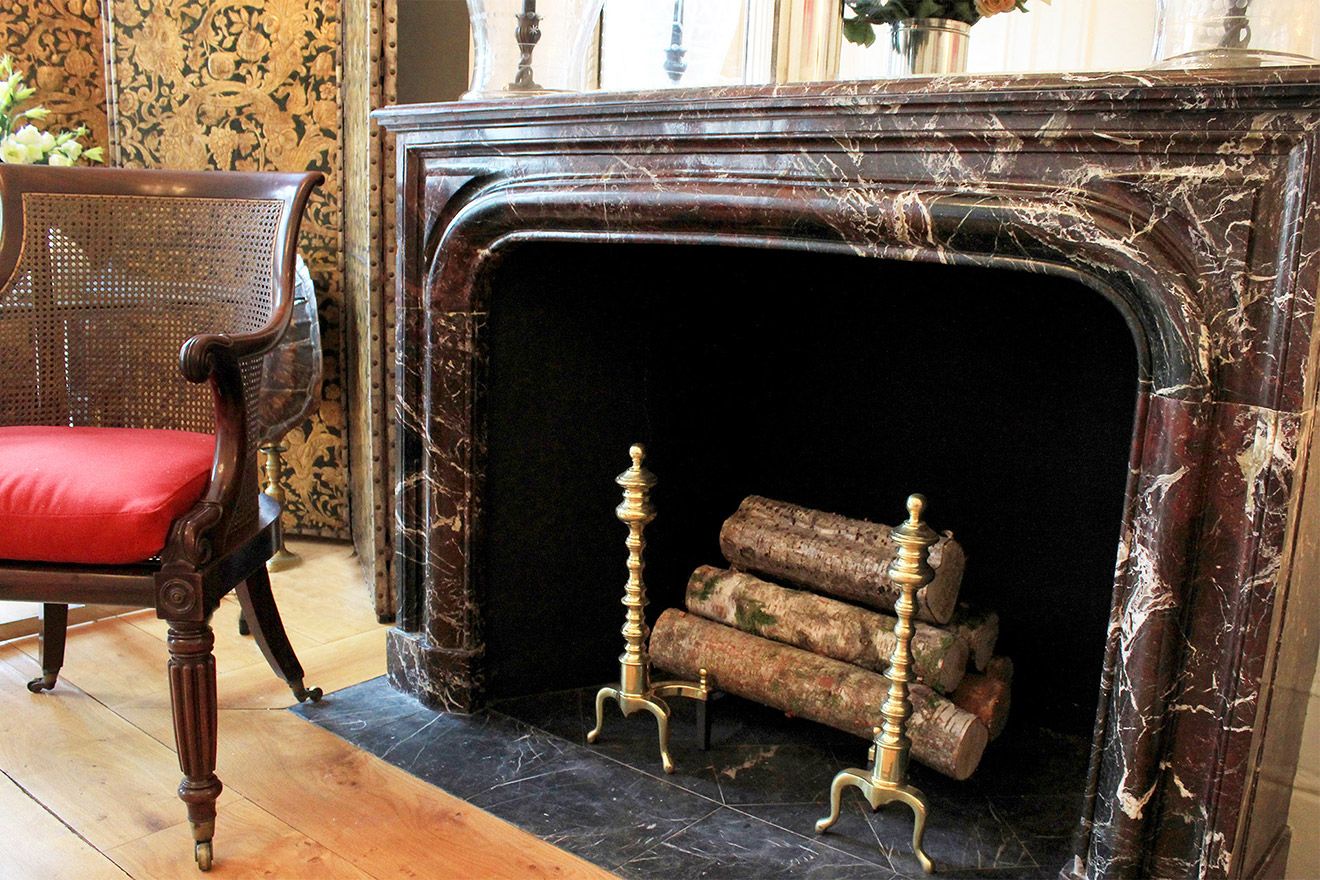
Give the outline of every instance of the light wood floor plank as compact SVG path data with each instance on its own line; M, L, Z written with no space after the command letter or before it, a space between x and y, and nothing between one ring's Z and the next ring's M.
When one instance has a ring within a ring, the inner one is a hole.
M526 833L362 751L287 712L230 710L221 712L219 774L227 786L364 869L380 877L477 878L609 877L606 872ZM169 716L163 710L146 707L124 709L126 719L164 741L169 735ZM216 840L226 833L221 815Z
M386 674L385 650L386 630L379 628L323 645L316 646L297 652L306 673L305 684L309 687L320 687L327 694ZM218 677L220 708L239 709L284 708L297 704L284 680L277 678L263 660L262 664L233 671Z
M251 639L237 636L237 603L227 599L215 616L221 709L218 773L227 787L219 802L215 876L298 878L555 878L608 877L606 873L367 754L288 712L268 709L293 703L287 687L273 675ZM52 694L32 695L23 686L37 671L35 638L0 645L0 767L33 795L27 799L60 829L102 859L82 869L83 852L60 858L56 871L41 869L36 876L99 880L111 857L134 878L197 878L184 808L175 795L178 779L166 676L165 624L148 611L72 629L60 684ZM378 624L355 562L344 545L295 541L305 565L273 577L277 599L310 684L333 691L383 673L385 628ZM12 863L44 855L28 848L28 811L11 808L0 798L0 878L24 877L18 868L8 871L3 848L23 842Z
M52 691L35 695L26 690L26 681L37 674L37 665L22 655L8 657L0 666L0 769L101 851L176 824L186 816L186 809L175 793L181 776L173 752L66 681ZM15 839L6 819L0 837ZM221 794L221 809L231 797L228 792ZM171 728L167 723L166 736L172 736Z
M261 877L291 880L369 880L371 876L250 802L240 798L222 811L224 835L213 842L215 861L209 877L257 878ZM171 880L188 876L193 844L189 825L185 822L111 850L110 857L133 878Z
M60 877L71 877L80 880L124 880L126 874L109 859L73 832L14 784L7 776L0 774L0 815L5 830L0 836L0 876L9 880L48 880Z

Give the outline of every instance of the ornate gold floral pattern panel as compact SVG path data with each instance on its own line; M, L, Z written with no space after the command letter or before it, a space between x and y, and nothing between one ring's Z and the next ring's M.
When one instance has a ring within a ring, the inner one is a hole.
M235 2L203 0L105 0L109 15L110 91L114 121L112 144L114 159L126 166L247 170L321 170L328 178L313 196L303 225L302 252L317 283L325 362L321 410L286 437L286 523L293 532L348 538L348 492L343 359L344 348L342 231L343 227L341 113L339 74L340 7L338 0L250 0Z
M34 103L40 103L53 111L46 127L58 129L87 125L93 143L104 146L108 143L101 18L98 0L0 0L0 50L13 56L18 68L28 74L28 83L38 88Z

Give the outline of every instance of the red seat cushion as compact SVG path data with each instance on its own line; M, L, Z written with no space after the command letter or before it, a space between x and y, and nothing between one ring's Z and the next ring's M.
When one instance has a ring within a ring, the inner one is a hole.
M143 561L163 550L172 522L196 503L208 485L215 444L214 436L199 433L161 430L21 426L0 428L0 559L87 564L122 564Z

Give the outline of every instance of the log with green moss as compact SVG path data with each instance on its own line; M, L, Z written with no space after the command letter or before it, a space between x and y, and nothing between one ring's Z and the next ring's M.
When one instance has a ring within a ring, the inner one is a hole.
M881 711L890 683L882 674L763 638L671 608L661 615L650 636L650 656L656 667L692 680L705 667L713 685L723 691L869 739L873 729L883 722ZM913 684L910 694L914 712L907 725L914 759L956 780L966 779L977 767L988 740L987 729L977 718L921 684Z
M888 579L887 569L898 551L890 526L857 520L757 496L749 496L721 528L721 551L733 566L883 610L892 610L901 591ZM932 546L929 559L936 573L931 583L917 593L917 619L938 624L947 623L954 614L966 558L951 533L946 533Z
M993 656L999 633L999 618L996 612L976 608L964 603L960 603L948 627L968 645L972 666L979 672L985 671Z
M895 645L896 618L834 599L799 590L785 588L742 572L702 566L689 579L686 595L686 610L702 617L736 627L741 630L882 673L886 671ZM963 678L968 662L967 644L952 632L918 623L911 642L916 677L941 693L952 692Z

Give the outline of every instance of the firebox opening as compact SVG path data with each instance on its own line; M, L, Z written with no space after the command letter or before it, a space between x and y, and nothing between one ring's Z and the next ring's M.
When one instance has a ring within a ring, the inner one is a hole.
M1094 721L1136 396L1138 363L1132 335L1120 312L1099 294L1071 280L1007 270L883 261L836 254L689 246L528 244L507 252L491 277L488 383L478 403L486 415L488 451L480 537L474 560L485 636L486 695L499 698L605 683L617 677L626 530L613 516L630 442L646 442L658 516L647 530L646 574L652 620L666 607L681 606L687 577L698 564L721 564L718 529L745 495L759 494L865 519L897 523L908 492L926 493L933 526L954 531L968 555L962 598L999 611L999 649L1015 662L1011 726L1028 723L1085 737Z

